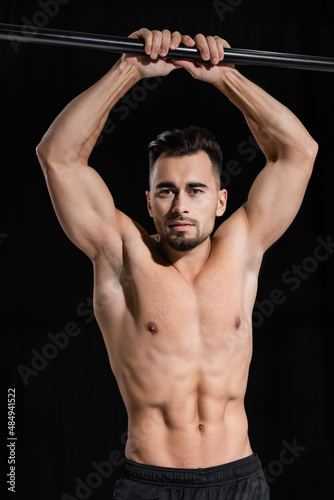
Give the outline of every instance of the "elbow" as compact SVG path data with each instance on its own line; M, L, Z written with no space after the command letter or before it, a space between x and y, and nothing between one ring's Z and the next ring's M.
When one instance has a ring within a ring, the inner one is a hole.
M42 139L40 143L36 146L36 154L38 158L40 164L44 172L48 169L53 168L51 169L67 166L76 166L79 164L81 165L80 159L76 153L70 148L63 149L59 152L60 147L58 147L50 141Z
M36 150L36 154L43 172L46 173L46 170L52 168L57 167L62 164L59 156L54 153L53 149L49 147L48 143L45 143L42 138L42 141L37 145Z
M49 165L48 156L47 150L42 140L37 146L36 149L36 154L40 164L44 172L48 165Z
M306 147L305 148L305 155L306 153L305 163L309 171L309 175L311 176L316 158L317 156L319 147L317 142L311 137L310 138Z
M295 159L296 164L299 164L303 169L307 169L311 175L316 157L318 153L318 144L310 135L302 141L295 145L294 149Z
M309 158L313 164L317 156L319 147L317 142L310 136L310 137L305 146L305 150L307 158Z

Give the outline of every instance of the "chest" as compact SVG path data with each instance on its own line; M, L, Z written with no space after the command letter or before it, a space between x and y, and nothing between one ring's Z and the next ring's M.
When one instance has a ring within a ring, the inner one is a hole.
M251 331L244 305L244 265L242 259L235 256L228 259L228 266L215 262L205 268L195 280L189 282L172 266L163 266L153 263L137 265L133 268L128 267L125 275L126 279L121 287L124 292L110 293L108 279L103 285L99 284L95 291L99 296L102 290L101 286L106 287L105 300L102 305L95 309L106 343L115 367L121 362L131 370L140 364L142 370L162 367L166 377L170 370L179 372L181 380L185 371L191 373L197 371L216 374L231 365L235 366L251 353Z
M196 346L197 349L206 346L211 349L224 345L236 336L240 339L249 321L249 308L245 306L245 298L248 294L245 267L245 256L231 245L226 244L215 252L214 247L206 264L196 276L191 277L191 273L186 276L176 267L168 264L150 253L146 248L141 252L128 252L120 282L115 287L115 278L104 271L102 280L96 271L94 292L95 302L95 312L101 325L105 326L105 330L112 331L114 338L129 335L144 342L167 348L172 344L182 347Z
M243 321L243 268L235 265L224 268L210 267L202 271L195 281L187 281L174 267L162 268L154 265L149 271L142 274L137 269L137 275L130 288L129 293L131 299L127 302L132 305L133 316L138 330L158 339L171 338L171 336L181 342L183 338L187 338L188 344L190 339L194 342L203 342L210 343L210 339L221 338L224 333L241 329Z

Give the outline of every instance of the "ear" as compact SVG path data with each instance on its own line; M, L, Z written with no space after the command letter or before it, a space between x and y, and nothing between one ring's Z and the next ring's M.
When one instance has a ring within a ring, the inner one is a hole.
M148 190L146 190L145 193L147 201L147 208L150 216L153 218L153 212L151 206L150 191Z
M228 194L226 189L223 189L218 192L218 200L217 205L216 216L219 217L223 215L226 209L227 203L227 194Z

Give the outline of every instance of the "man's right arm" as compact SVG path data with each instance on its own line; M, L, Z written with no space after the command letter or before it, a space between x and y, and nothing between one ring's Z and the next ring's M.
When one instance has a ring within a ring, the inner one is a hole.
M119 222L117 214L110 191L98 173L88 165L88 159L110 111L114 104L124 95L126 91L140 79L139 75L133 66L125 61L119 61L100 81L70 102L51 125L37 148L37 154L44 173L53 206L59 221L64 231L73 243L83 251L93 260L101 248L106 243L105 238L112 238L115 245L120 237Z
M110 191L98 173L88 165L89 157L100 134L110 111L120 98L136 83L142 78L167 75L177 67L173 63L156 58L173 46L177 47L181 41L193 45L189 38L183 37L177 32L172 34L166 30L162 32L152 32L144 28L129 36L136 38L143 38L145 42L145 50L150 59L145 56L132 57L124 55L106 75L94 85L70 102L51 125L37 148L37 154L44 173L51 198L56 214L63 229L72 242L94 261L104 247L111 248L118 268L122 254L122 225L129 223L130 219L116 209Z

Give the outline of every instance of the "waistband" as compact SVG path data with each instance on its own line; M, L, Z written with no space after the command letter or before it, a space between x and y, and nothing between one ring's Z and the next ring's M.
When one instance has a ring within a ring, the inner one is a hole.
M208 485L225 483L234 480L243 479L262 470L261 460L254 452L252 455L238 460L221 465L207 468L188 469L174 468L155 466L138 463L125 458L123 473L123 477L135 480L147 482L163 483L187 485Z

